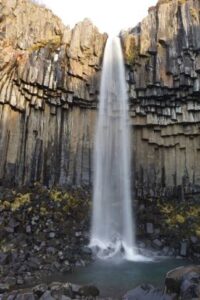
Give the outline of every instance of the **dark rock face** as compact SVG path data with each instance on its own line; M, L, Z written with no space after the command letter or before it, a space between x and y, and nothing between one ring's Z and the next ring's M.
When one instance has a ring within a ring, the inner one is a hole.
M200 183L199 120L200 104L199 100L200 92L200 23L199 14L200 4L198 0L189 0L185 1L171 0L169 1L159 1L156 7L150 8L148 16L135 28L129 32L122 33L122 38L127 68L127 80L129 84L130 102L130 110L134 132L133 137L133 146L136 190L137 198L145 197L178 196L181 201L188 195L198 193Z
M72 30L66 27L50 11L27 0L1 1L0 8L0 130L0 184L28 184L38 181L46 185L61 184L90 185L92 181L92 154L96 116L97 96L99 89L100 70L104 48L107 36L102 34L86 19ZM135 194L138 199L176 196L180 200L184 200L187 196L200 193L199 121L200 103L200 37L199 14L200 5L198 0L172 0L168 1L159 1L156 7L149 9L149 15L134 29L121 35L127 67L127 81L129 85L131 122L133 126L132 145Z
M32 182L39 181L47 185L60 184L90 185L91 179L91 151L93 143L93 133L95 117L95 111L92 109L96 107L99 79L99 72L105 43L107 36L99 33L96 27L87 19L76 25L73 31L63 25L60 20L47 9L39 6L28 0L18 0L12 1L2 0L0 6L0 90L0 182L4 184L28 184Z

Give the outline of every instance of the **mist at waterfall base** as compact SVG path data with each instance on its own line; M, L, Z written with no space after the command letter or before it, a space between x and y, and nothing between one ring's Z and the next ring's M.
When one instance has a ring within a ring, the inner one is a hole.
M134 261L146 259L137 253L135 238L135 231L132 213L131 196L130 176L131 172L130 167L131 160L129 123L128 108L128 99L126 87L124 62L120 40L118 37L109 37L107 41L104 53L100 92L99 110L97 124L95 140L94 161L94 181L93 200L92 223L90 246L99 258L106 259L115 256L120 256L125 259Z

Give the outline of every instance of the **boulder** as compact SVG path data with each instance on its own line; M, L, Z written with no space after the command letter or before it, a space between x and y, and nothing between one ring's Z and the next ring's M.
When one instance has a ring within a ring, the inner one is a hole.
M161 249L163 245L162 241L158 239L154 239L156 240L153 240L152 245L157 249Z
M10 287L8 284L4 283L0 283L0 294L2 294L9 291Z
M53 298L50 291L46 291L39 299L40 300L55 300L55 298Z
M185 293L189 288L193 289L193 283L197 285L200 284L200 266L189 266L185 267L183 266L174 269L170 271L166 274L165 281L165 292L171 294L176 293L174 294L180 295L181 293Z
M79 289L79 294L83 297L91 297L95 298L99 296L100 292L97 287L90 285L86 286L84 286Z
M180 255L183 256L187 256L188 247L188 243L185 241L183 242L181 242L180 249Z
M154 228L153 223L147 223L146 226L146 232L149 234L153 234L154 232Z
M32 289L33 293L37 296L40 297L48 290L48 288L47 284L42 283L36 286Z
M34 292L28 291L23 291L18 294L17 295L15 299L16 300L35 300L37 299L33 293Z
M152 285L146 284L142 284L144 285L139 286L132 290L128 292L124 295L123 300L163 300L171 300L175 299L175 295L169 295L163 294L163 292L159 289L154 288Z

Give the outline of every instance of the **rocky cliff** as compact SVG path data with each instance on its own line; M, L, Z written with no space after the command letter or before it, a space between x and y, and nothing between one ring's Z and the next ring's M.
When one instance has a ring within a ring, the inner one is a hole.
M150 7L148 16L135 28L127 32L122 33L122 38L127 68L127 80L129 84L130 104L131 121L133 126L133 146L136 193L138 197L155 197L177 195L182 198L186 195L194 194L199 192L200 178L200 2L196 0L160 0L156 7Z
M103 52L107 36L99 33L97 29L89 20L85 20L81 23L77 24L73 30L66 27L61 22L51 11L28 0L1 0L0 5L0 158L0 184L27 184L38 181L47 185L62 184L88 185L91 181L91 156L93 144L93 133L95 121L95 111L97 100L100 70Z
M92 154L102 56L107 36L102 34L87 19L78 24L71 30L63 25L59 19L53 15L51 11L28 0L1 0L0 5L0 169L0 184L27 184L38 181L47 185L61 184L90 185L92 176ZM185 195L199 193L200 179L200 26L200 4L198 0L160 0L156 7L150 8L148 16L135 28L121 35L124 51L127 72L126 72L130 98L130 112L133 131L132 138L133 161L132 168L134 175L133 184L136 188L136 194L138 198L179 195L183 199Z

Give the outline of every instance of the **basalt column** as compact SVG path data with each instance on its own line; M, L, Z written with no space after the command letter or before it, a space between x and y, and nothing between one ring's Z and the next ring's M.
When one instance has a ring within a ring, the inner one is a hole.
M156 7L150 8L148 16L135 28L122 34L127 68L127 80L129 88L130 102L130 111L133 129L133 138L132 149L134 153L133 169L136 194L138 198L152 197L175 196L182 199L193 194L199 193L200 179L200 13L200 4L198 0L179 1L175 0L159 1Z
M99 75L104 47L107 36L99 33L96 27L87 19L80 23L72 30L62 24L59 18L53 15L51 11L27 0L3 1L0 5L0 146L0 184L29 184L35 182L40 182L46 185L60 184L87 185L91 184L91 161L93 145L93 134L96 118L96 107L99 84Z

